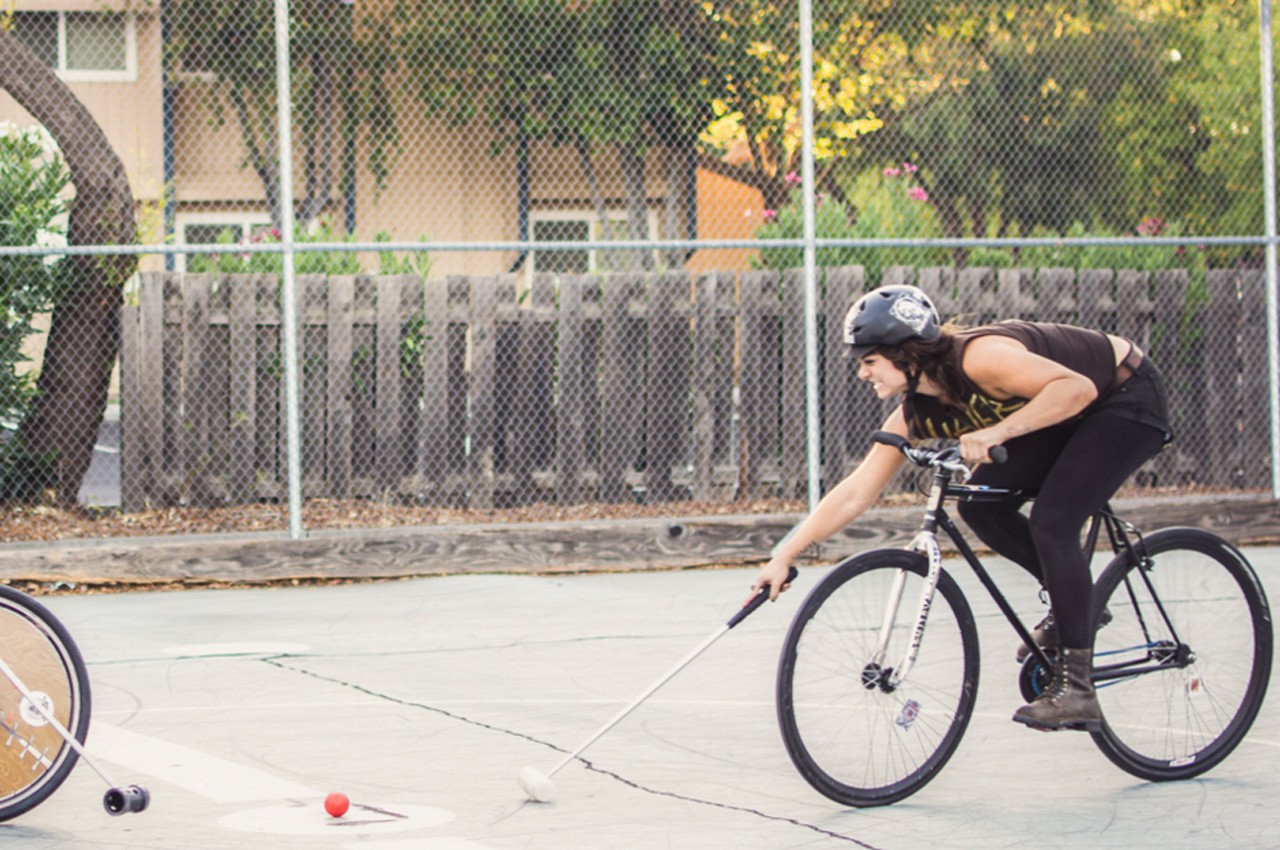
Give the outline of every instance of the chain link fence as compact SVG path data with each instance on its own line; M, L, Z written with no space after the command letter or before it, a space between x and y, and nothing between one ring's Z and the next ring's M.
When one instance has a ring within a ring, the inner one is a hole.
M1135 492L1268 491L1272 480L1263 124L1259 6L1227 0L1164 3L812 2L811 43L804 44L795 3L585 0L296 0L289 11L290 124L282 124L274 5L265 1L165 0L153 5L17 0L0 20L0 507L5 537L134 534L159 514L186 531L283 529L293 483L304 528L803 510L813 475L827 489L856 464L885 411L840 355L838 320L859 293L887 282L916 282L950 318L1063 320L1127 335L1152 353L1169 380L1179 441L1130 482ZM806 187L801 65L812 50L812 185ZM805 189L812 189L816 277L805 285ZM811 456L805 391L815 373L821 454ZM63 526L36 532L38 510ZM809 297L818 336L806 336ZM68 518L98 516L83 532ZM290 414L299 428L291 460Z

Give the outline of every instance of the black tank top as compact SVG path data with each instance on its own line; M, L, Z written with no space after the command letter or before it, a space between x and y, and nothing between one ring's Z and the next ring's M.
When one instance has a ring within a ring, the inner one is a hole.
M1005 336L1016 340L1033 353L1047 358L1089 378L1096 385L1099 401L1115 386L1116 370L1114 350L1107 335L1099 331L1065 325L1009 320L956 333L957 356L962 357L967 344L980 336ZM1006 418L1027 403L1027 399L1019 398L1000 400L985 395L976 385L966 381L966 397L958 407L945 404L937 397L916 393L909 393L904 403L904 412L913 438L951 438L992 425Z

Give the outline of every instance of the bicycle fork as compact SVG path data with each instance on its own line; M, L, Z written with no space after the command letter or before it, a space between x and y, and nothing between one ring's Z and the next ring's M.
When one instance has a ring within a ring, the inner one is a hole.
M940 547L936 535L936 512L943 499L943 485L936 481L930 495L924 526L907 548L925 555L928 560L928 570L919 598L917 615L909 644L897 667L890 669L887 679L881 678L880 687L888 692L896 689L906 680L917 659L942 568ZM899 570L888 598L875 652L871 662L875 669L883 670L889 643L901 603L907 576L907 570Z

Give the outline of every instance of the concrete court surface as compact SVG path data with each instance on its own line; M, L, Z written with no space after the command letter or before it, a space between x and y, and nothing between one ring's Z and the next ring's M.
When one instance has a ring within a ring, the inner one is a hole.
M585 753L592 767L574 762L555 776L559 798L552 804L527 803L514 775L525 764L545 772L725 622L746 594L755 569L557 576L473 575L339 586L213 590L49 597L44 600L70 628L89 662L95 706L88 745L116 784L145 784L154 798L147 813L111 818L100 807L103 784L83 762L44 805L0 827L3 850L310 848L342 850L455 850L645 848L878 848L1280 848L1280 824L1272 813L1280 793L1280 706L1273 692L1249 738L1225 763L1198 780L1151 785L1119 771L1080 733L1041 734L1009 722L1018 699L1012 633L961 564L953 564L978 614L984 657L978 711L956 756L933 783L905 802L877 809L847 810L814 793L792 768L774 721L773 678L782 636L797 605L827 567L805 568L791 593L747 619ZM1005 562L992 569L1029 617L1039 613L1030 581ZM1280 548L1247 550L1274 599L1280 592ZM351 796L353 809L336 821L323 812L321 798L334 789Z

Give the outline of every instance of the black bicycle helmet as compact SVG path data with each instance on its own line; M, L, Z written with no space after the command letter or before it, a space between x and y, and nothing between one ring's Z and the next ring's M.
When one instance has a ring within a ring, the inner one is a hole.
M881 347L894 347L912 339L931 341L937 339L941 332L939 316L930 299L917 287L905 285L884 286L864 295L848 310L844 322L844 342L849 346L847 350L850 356L859 358Z

